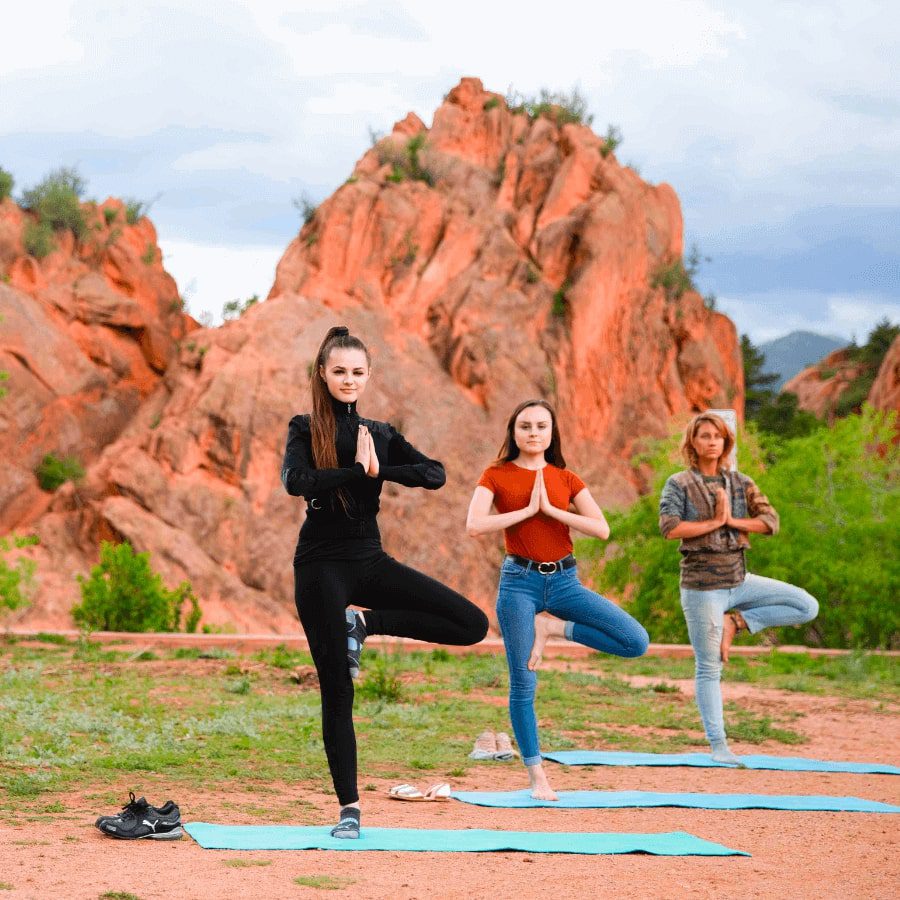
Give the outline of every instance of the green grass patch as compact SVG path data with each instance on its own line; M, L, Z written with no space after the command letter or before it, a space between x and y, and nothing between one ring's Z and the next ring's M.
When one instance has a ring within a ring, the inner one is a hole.
M325 890L342 890L350 885L355 883L355 879L337 877L326 875L312 875L310 876L299 876L294 879L294 883L301 886L315 888Z
M272 860L256 859L233 858L222 861L224 865L230 868L238 868L261 867L272 865Z

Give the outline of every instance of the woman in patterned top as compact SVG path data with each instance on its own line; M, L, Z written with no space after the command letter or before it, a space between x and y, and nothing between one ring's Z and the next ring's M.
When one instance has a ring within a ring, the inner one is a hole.
M569 527L604 540L610 535L608 523L583 481L566 467L553 408L544 400L531 400L520 404L510 417L498 459L482 474L468 510L467 531L475 536L503 530L507 555L502 565L496 611L504 641L510 674L509 710L513 728L529 776L533 798L557 801L542 766L534 704L538 668L547 639L552 636L564 638L616 656L637 657L645 653L649 639L644 628L616 605L582 585L578 578ZM556 618L536 616L543 611Z
M728 661L730 647L736 634L747 629L754 634L767 627L800 625L810 621L818 614L818 601L799 587L746 572L744 554L749 545L748 533L777 534L779 526L778 514L750 477L727 467L735 439L722 419L714 414L706 413L696 416L687 426L681 450L689 468L668 478L661 494L659 528L666 539L681 539L680 597L695 658L696 699L715 762L736 765L741 763L728 747L724 725L720 683L722 663Z

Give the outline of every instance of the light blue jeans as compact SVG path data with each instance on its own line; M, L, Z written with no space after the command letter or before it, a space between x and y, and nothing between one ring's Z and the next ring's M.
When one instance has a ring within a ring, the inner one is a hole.
M804 590L791 584L747 573L743 582L735 587L715 590L680 589L681 601L695 658L696 700L708 740L713 745L723 745L726 740L720 683L722 664L720 652L725 611L739 610L752 634L767 627L800 625L810 621L818 615L818 601Z
M544 576L534 569L528 570L507 558L502 564L497 603L497 615L505 646L510 676L509 710L512 726L525 766L531 766L541 762L534 702L537 680L536 673L526 668L535 638L535 615L545 611L565 621L565 638L597 650L625 657L639 657L646 651L649 641L646 630L633 618L610 601L585 587L578 580L576 567Z

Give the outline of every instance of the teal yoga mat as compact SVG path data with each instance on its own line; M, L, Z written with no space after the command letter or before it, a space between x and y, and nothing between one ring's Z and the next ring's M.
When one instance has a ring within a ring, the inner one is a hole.
M507 792L454 792L451 797L463 802L481 806L511 808L553 807L570 809L599 808L682 807L721 810L758 809L805 811L832 811L890 813L900 813L900 807L855 797L783 795L697 793L664 793L637 791L559 791L559 801L546 801L533 799L528 790Z
M697 753L666 754L621 752L617 751L590 751L575 750L543 753L545 759L571 766L586 765L635 766L682 766L736 768L726 764L714 762L709 754ZM740 755L739 759L745 768L771 770L900 775L900 767L881 764L817 760L799 757L784 757L761 755Z
M519 851L532 853L605 854L643 853L665 856L708 856L751 855L683 832L649 834L612 833L503 831L474 829L468 830L446 830L375 828L363 827L360 840L332 839L327 826L232 826L194 822L183 826L192 838L205 849L250 850L296 850L323 849L345 851L480 852L501 851Z

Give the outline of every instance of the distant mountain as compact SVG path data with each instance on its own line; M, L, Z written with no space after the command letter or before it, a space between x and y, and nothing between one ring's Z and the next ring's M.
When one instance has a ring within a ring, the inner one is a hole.
M780 374L780 380L773 386L775 390L780 390L784 383L805 368L820 360L829 353L848 344L847 340L832 336L826 336L806 331L794 331L782 337L761 344L757 347L765 356L764 372Z

